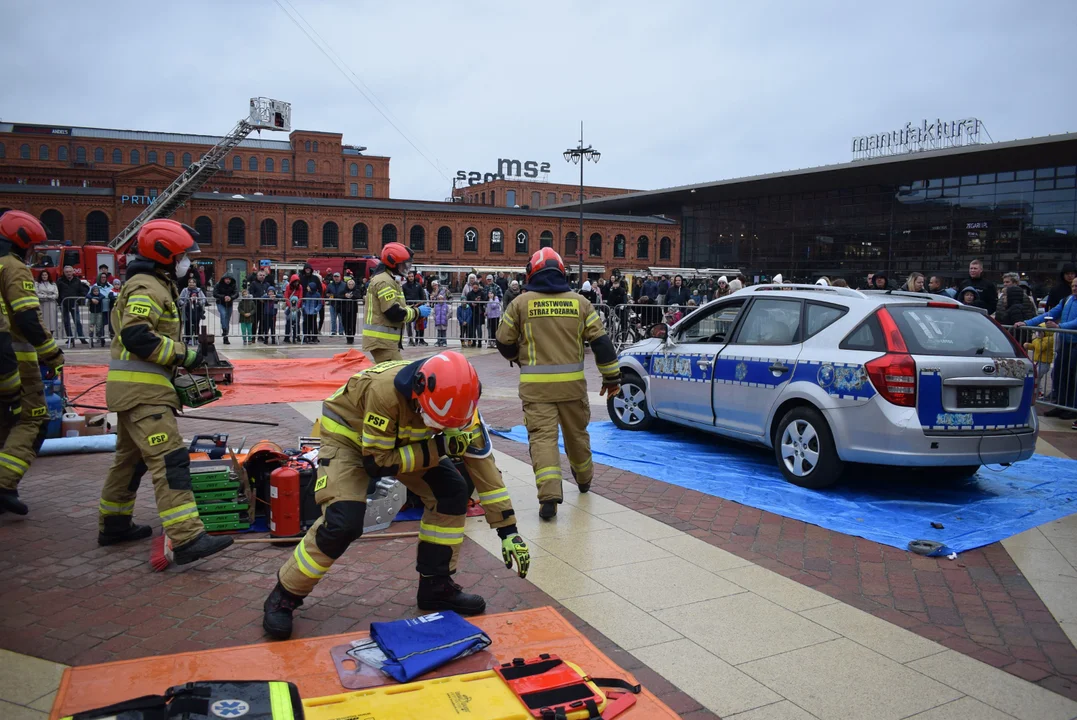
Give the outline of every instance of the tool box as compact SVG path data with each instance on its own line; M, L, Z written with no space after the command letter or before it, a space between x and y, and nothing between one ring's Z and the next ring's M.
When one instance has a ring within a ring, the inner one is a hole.
M216 460L194 461L190 464L191 482L200 517L207 532L249 529L253 516L247 498L241 491L241 484L231 465Z

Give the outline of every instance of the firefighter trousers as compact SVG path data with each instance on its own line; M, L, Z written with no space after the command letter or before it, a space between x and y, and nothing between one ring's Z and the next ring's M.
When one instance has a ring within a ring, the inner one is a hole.
M170 539L174 548L195 539L204 532L192 489L188 449L184 444L171 408L163 405L141 405L118 413L117 437L114 461L103 486L99 508L99 531L107 533L121 531L130 525L137 491L144 473L148 470L151 474L157 507L165 535Z
M381 348L372 349L367 351L373 359L374 364L378 364L390 361L402 360L403 358L399 347L395 347L391 349Z
M324 439L319 454L319 476L315 485L315 499L322 508L322 515L310 528L279 572L279 579L285 590L302 597L307 596L336 560L341 557L351 543L362 536L366 507L366 499L373 482L364 469L361 452L356 448ZM455 572L460 548L462 544L469 491L465 480L448 459L443 458L440 464L419 473L399 475L397 479L421 498L425 508L420 524L416 569L422 576L447 576Z
M589 434L587 428L590 418L590 404L586 397L579 400L546 403L538 402L523 402L523 409L529 444L529 451L535 475L539 502L561 502L563 498L562 487L562 475L558 445L558 428L560 427L572 474L578 486L589 483L593 477L593 468Z
M20 362L19 369L22 386L19 405L16 411L5 412L0 421L0 488L4 490L15 490L24 475L29 469L45 438L49 419L40 369L36 361L32 364Z

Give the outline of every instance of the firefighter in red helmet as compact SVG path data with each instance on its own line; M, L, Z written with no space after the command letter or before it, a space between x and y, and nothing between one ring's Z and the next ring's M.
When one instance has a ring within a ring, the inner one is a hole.
M427 318L431 312L430 306L424 304L418 307L408 307L405 302L401 280L407 273L414 253L403 244L392 242L384 246L380 255L381 263L375 268L366 293L366 312L363 330L363 349L370 353L375 363L403 359L400 349L403 328L418 317Z
M191 264L190 256L199 252L195 230L174 220L158 219L143 224L136 238L137 256L128 263L126 280L112 310L112 322L118 333L113 337L106 387L107 408L118 416L116 455L103 487L99 507L99 545L106 545L147 538L153 533L150 526L132 523L136 493L143 475L149 469L163 531L172 545L176 565L186 564L222 550L232 543L232 538L207 536L197 508L191 485L189 454L173 414L181 406L172 379L176 367L193 368L202 364L201 351L180 342L180 322L175 281L186 276Z
M589 343L602 378L601 394L616 396L620 391L620 372L615 349L590 301L569 289L562 258L551 248L540 248L527 264L524 291L505 309L496 335L498 350L505 357L520 366L520 392L540 503L540 518L552 520L562 499L562 475L558 445L558 429L560 425L573 477L581 493L588 493L593 476L593 466L587 425L590 419L590 409L584 372L584 341Z
M278 583L264 603L263 627L269 637L287 639L292 632L293 612L353 542L362 535L369 486L380 477L394 476L421 498L425 509L420 523L416 568L420 575L416 604L424 611L451 610L472 616L486 610L483 597L465 592L452 579L464 535L465 519L471 488L453 461L464 458L475 437L467 429L474 425L481 388L476 370L460 353L446 350L428 359L380 363L357 374L324 402L320 424L319 476L315 484L315 499L322 507L322 515L308 531L278 574ZM499 528L499 535L512 537L503 550L526 574L527 547L519 537L513 520L510 528Z
M18 497L18 485L39 450L47 432L48 416L41 370L53 378L63 365L63 354L44 325L32 276L25 262L27 253L36 245L47 241L46 229L36 217L23 211L9 210L0 217L0 310L9 326L10 340L6 345L0 339L0 391L7 399L0 421L0 509L25 516L29 509ZM12 391L20 383L21 387L18 404L11 402ZM12 352L17 365L17 376L12 378L10 364Z

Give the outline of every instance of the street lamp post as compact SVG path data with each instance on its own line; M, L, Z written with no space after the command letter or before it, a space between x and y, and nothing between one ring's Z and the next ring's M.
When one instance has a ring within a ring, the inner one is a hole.
M579 145L575 148L571 148L564 151L563 156L566 162L578 163L580 167L579 217L578 255L579 267L578 285L582 288L583 278L584 244L583 246L584 234L583 219L584 209L583 205L584 199L584 160L589 160L598 163L602 154L589 145L585 147L583 137L583 124L581 120L581 134Z

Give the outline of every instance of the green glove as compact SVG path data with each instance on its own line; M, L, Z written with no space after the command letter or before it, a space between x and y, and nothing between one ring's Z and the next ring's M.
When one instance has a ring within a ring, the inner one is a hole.
M503 560L507 568L511 569L513 564L513 559L515 559L518 569L517 571L520 578L525 578L529 569L530 559L529 549L527 545L520 535L515 534L502 539L502 550Z
M199 366L204 363L204 358L200 349L188 347L185 354L182 364L183 368L191 369Z
M455 430L447 429L444 431L445 441L445 454L451 457L462 457L472 442L473 438L473 434L465 430Z

